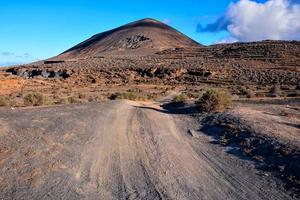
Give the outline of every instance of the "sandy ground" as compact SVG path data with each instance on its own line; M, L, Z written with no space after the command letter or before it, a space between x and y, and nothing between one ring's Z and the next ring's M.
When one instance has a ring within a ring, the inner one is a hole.
M262 176L250 161L241 160L233 155L226 152L222 147L212 144L209 136L197 131L199 126L194 119L184 115L171 114L161 109L157 104L145 103L135 103L127 101L111 101L106 103L96 104L74 105L43 108L9 109L0 109L0 199L198 199L290 199L277 179L271 176ZM194 136L189 135L192 130Z
M295 146L300 146L300 104L299 102L292 105L282 105L262 104L263 105L248 104L250 105L244 104L241 106L237 106L231 113L236 116L242 119L259 134L263 134L268 137L276 138L278 140L282 143L286 143L291 144Z

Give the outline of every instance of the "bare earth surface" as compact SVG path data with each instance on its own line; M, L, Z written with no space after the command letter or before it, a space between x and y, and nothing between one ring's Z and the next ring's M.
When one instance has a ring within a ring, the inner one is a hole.
M279 181L271 176L262 176L250 161L244 161L226 152L223 147L212 144L210 138L201 132L196 132L199 128L194 119L187 116L170 114L160 108L158 104L150 103L135 103L127 101L112 101L105 103L97 104L73 105L57 107L17 109L16 110L0 109L0 199L198 199L291 199L282 188ZM189 134L192 130L194 137Z
M235 108L232 113L242 119L246 121L246 123L259 133L265 134L266 136L274 138L279 141L283 143L289 143L299 147L300 145L300 131L299 133L300 125L300 106L298 102L296 105L288 105L284 106L280 105L271 105L273 104L267 105L266 104L260 105L246 105Z

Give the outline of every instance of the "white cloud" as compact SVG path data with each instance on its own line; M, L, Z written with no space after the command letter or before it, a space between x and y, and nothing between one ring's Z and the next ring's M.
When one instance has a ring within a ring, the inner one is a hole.
M229 22L227 29L230 32L231 36L241 41L248 41L268 39L273 39L277 40L281 39L290 40L295 39L300 40L300 5L296 4L292 5L288 0L270 0L263 4L257 3L253 1L246 0L242 0L237 3L230 5L225 17L226 17Z
M300 40L300 4L297 4L295 0L269 0L264 3L260 3L250 0L241 0L236 3L231 3L224 16L213 23L207 25L203 30L211 32L221 31L216 28L224 27L223 30L227 30L232 38L229 40L248 41L253 41L269 39L278 40Z

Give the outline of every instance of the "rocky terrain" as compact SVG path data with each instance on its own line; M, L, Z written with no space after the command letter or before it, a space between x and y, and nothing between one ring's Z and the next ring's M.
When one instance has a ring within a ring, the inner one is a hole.
M266 41L246 43L223 44L207 46L201 45L171 27L153 19L144 19L94 36L53 58L25 65L0 68L0 111L0 199L201 199L299 199L300 195L299 125L300 113L300 41ZM197 101L210 88L219 88L230 93L233 104L224 111L203 113L196 107ZM42 106L37 108L31 106Z
M146 102L111 101L104 103L98 103L40 108L0 109L0 118L1 122L0 139L0 199L143 199L296 199L293 193L289 193L284 189L285 185L269 171L263 171L256 167L255 162L241 159L235 154L228 153L229 148L216 145L214 138L206 134L207 130L191 116L179 114L163 109L156 103Z
M53 93L57 92L56 85L66 84L70 89L75 87L85 90L90 87L96 88L98 94L98 89L114 86L123 86L129 89L138 89L142 90L141 85L176 87L186 87L186 92L197 93L204 86L226 87L234 94L239 95L243 93L238 87L242 86L253 92L252 96L265 97L274 85L279 85L284 91L283 97L299 97L300 79L300 42L294 41L267 41L248 43L240 43L205 46L199 44L172 28L158 21L151 19L145 19L102 33L98 34L61 54L48 60L30 64L2 69L1 80L9 81L17 79L27 82L31 79L29 86L25 84L10 93L18 92L19 88L26 92L32 90L32 86L36 90L40 89L53 97ZM109 97L109 93L100 93L105 98Z

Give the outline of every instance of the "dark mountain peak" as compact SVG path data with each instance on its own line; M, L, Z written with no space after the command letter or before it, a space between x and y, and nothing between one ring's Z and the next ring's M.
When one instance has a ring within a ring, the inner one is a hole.
M198 47L199 44L185 35L173 28L157 20L149 18L145 18L102 33L97 34L85 41L73 47L57 57L61 59L73 59L85 57L92 57L99 56L104 54L109 55L123 54L130 55L148 55L162 50L171 48Z
M145 18L137 21L135 22L143 22L156 23L163 23L155 19L151 18Z

